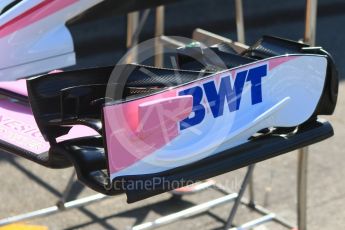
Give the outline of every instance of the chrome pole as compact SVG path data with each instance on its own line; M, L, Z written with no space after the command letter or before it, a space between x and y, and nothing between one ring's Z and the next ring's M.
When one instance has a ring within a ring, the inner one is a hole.
M243 4L242 0L235 0L235 7L236 13L235 11L236 17L236 21L237 35L237 39L239 43L245 44L245 34L244 19L243 8ZM253 175L251 175L249 179L249 198L251 205L254 205L255 195L254 186L254 182Z
M255 229L253 228L264 224L268 222L273 220L276 216L274 213L269 213L271 214L268 214L259 218L246 223L238 227L235 227L228 230L244 230Z
M227 195L207 202L194 206L178 212L165 216L159 218L151 222L144 223L133 227L132 226L131 230L140 230L157 228L172 222L190 217L195 216L202 213L207 211L212 208L217 207L221 205L226 204L236 199L238 195L237 193L234 193Z
M137 10L136 12L132 12L127 15L127 36L126 45L128 49L132 48L136 45L138 45L134 43L137 42L132 39L134 38L133 36L135 32L137 29L139 22L139 13ZM137 51L133 49L130 55L128 55L127 59L127 63L129 63L136 62L137 58Z
M308 154L309 150L307 146L298 150L298 167L297 178L298 176L297 183L297 208L298 230L307 230L307 185L308 179L307 181L308 173ZM305 28L304 41L309 44L313 46L315 45L316 37L317 13L317 0L306 0L306 9Z
M237 38L238 42L245 44L245 35L244 22L243 9L243 5L242 0L235 0L235 8L236 20L237 34Z
M164 28L165 14L165 10L164 6L160 6L156 8L155 30L155 50L156 48L155 55L155 66L158 67L163 67L163 47L162 43L160 39L164 34Z
M316 37L317 16L317 4L318 4L317 0L306 0L306 11L305 28L304 41L312 46L314 46L315 45Z
M308 164L308 147L303 147L305 148L299 149L298 156L298 169L297 190L297 221L298 229L301 230L306 230L307 228L307 178L308 172L307 174Z
M74 169L70 177L63 193L61 196L60 200L57 202L57 206L61 209L65 208L65 204L68 197L69 196L76 178L76 173Z
M238 195L232 208L229 216L226 223L225 229L229 229L232 227L235 216L237 212L247 186L252 176L255 165L256 164L253 164L247 167L247 171L244 178L239 191Z
M65 210L77 208L83 206L108 198L108 196L101 194L97 194L82 198L68 202L65 203L63 209L57 205L47 208L15 216L6 218L0 220L0 226L3 226L15 223L24 221L35 218L51 215Z

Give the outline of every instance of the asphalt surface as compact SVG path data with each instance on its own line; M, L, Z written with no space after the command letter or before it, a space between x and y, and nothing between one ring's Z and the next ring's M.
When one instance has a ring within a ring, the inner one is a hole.
M343 229L345 224L345 209L341 208L345 205L345 166L344 160L345 136L345 82L341 82L338 105L334 116L324 117L331 122L335 130L335 136L327 140L310 147L308 174L308 229ZM50 229L124 229L194 205L221 196L219 192L209 189L198 194L183 197L182 200L172 199L171 194L165 194L136 203L128 205L124 196L113 197L87 206L67 211L50 216L33 219L24 223L46 226ZM0 219L10 216L54 205L63 191L72 170L63 170L55 170L47 169L26 160L4 153L0 153ZM296 223L296 189L297 155L295 151L269 160L256 165L254 177L255 185L255 198L258 203L275 212L293 223ZM252 43L263 34L272 34L295 39L303 38L303 6L302 1L280 1L245 1L247 10L245 15L249 17L246 34L248 43ZM345 7L342 1L320 1L320 15L319 19L317 43L323 46L332 53L341 73L345 73L345 61L343 57L345 49L342 45L345 35L344 25L345 21ZM193 22L186 20L181 28L176 24L189 16L186 7L195 6L191 3L196 1L187 1L179 19L172 22L168 25L170 35L189 35L194 27L201 27L234 38L233 13L225 14L225 5L231 11L231 4L219 5L211 3L216 1L200 1L206 4L208 10L205 14L205 6L201 4L193 9L193 15L200 15L204 13L205 17L194 17ZM165 229L222 229L232 204L230 203L206 212L160 228ZM216 182L233 191L237 191L246 169L241 169L215 178ZM69 200L94 194L94 192L75 182ZM235 220L236 225L258 216L258 215L241 206ZM167 17L173 18L173 11L178 9L179 5L172 5L167 11ZM264 225L264 229L285 229L274 223ZM220 11L224 14L211 13ZM229 27L225 22L229 19ZM210 24L205 23L210 20Z

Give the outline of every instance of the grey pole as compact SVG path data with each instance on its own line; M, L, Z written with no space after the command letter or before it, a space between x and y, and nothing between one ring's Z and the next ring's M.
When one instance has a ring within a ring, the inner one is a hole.
M317 16L317 4L318 4L317 0L306 0L306 11L305 28L304 41L309 44L313 46L315 45L316 38L316 34Z
M243 9L243 5L242 0L235 0L235 9L236 19L237 35L237 39L239 43L245 44L245 35L244 22Z
M155 50L156 48L155 55L155 66L158 67L163 67L163 47L162 43L160 39L164 34L164 26L165 16L164 11L165 13L165 8L164 6L160 6L156 8L155 28Z
M308 154L309 150L307 146L298 151L298 165L297 196L298 194L297 203L298 227L299 230L307 230L307 187L308 165ZM315 45L316 36L317 6L317 0L306 0L306 9L305 28L304 41L309 44L313 46Z
M136 12L132 12L127 15L127 37L126 44L127 48L131 48L137 45L133 39L133 36L135 32L137 29L139 22L139 13L137 10ZM127 59L127 63L129 63L136 62L137 58L137 55L136 50L132 49L132 51L131 55L129 55Z
M245 34L244 19L243 8L243 4L242 0L235 0L235 9L237 33L237 39L239 43L245 44ZM249 198L251 205L254 205L255 196L254 187L254 182L253 175L254 177L253 173L249 179Z

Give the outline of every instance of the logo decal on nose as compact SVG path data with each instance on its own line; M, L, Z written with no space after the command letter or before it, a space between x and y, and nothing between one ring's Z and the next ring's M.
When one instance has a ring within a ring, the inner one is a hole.
M235 78L233 85L231 83L231 76L229 75L221 78L218 89L217 89L215 80L207 82L200 86L196 86L179 92L179 96L189 95L193 95L193 106L191 115L187 118L180 122L180 130L183 130L201 123L205 117L205 108L206 104L203 103L203 97L206 96L206 101L212 112L213 117L216 118L223 115L224 111L224 103L228 105L229 112L233 112L240 109L241 98L245 82L250 82L251 86L251 103L254 105L262 102L262 78L267 76L267 64L259 66L250 69L237 72Z

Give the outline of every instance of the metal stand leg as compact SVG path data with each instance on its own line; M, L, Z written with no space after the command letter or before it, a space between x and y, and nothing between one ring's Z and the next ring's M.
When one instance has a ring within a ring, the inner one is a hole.
M65 208L64 206L68 197L69 193L70 194L72 187L75 182L76 177L76 173L77 172L73 171L71 176L70 177L63 193L60 199L57 203L57 206L61 209Z
M307 230L307 178L308 172L307 174L308 166L308 146L299 150L298 157L298 178L297 183L298 183L297 187L298 203L297 211L298 219L298 230ZM305 30L304 41L311 45L315 45L316 35L317 8L317 0L306 0L306 9Z
M243 4L242 0L235 0L235 7L236 21L237 35L237 39L239 43L245 44L245 30L244 21ZM251 205L254 205L255 196L254 191L254 185L253 174L252 174L249 179L249 201Z
M131 50L130 56L129 54L127 58L127 63L133 63L137 62L138 54L138 52L135 47L138 43L140 34L146 22L150 12L150 9L146 9L143 13L141 17L140 16L140 12L133 12L128 14L127 17L127 40L126 45L128 49L132 49Z
M134 34L138 26L139 20L139 12L132 12L127 15L127 40L126 44L127 48L131 48L135 46L136 44L134 40L133 41ZM136 59L137 55L136 50L133 49L131 55L130 54L127 58L127 63L131 63L136 61Z
M316 38L316 34L317 16L317 4L318 4L317 0L306 0L306 10L305 29L304 42L305 42L313 46L315 45Z
M242 0L235 0L236 20L237 34L237 38L238 42L245 44L245 35L244 22L243 11L243 7Z
M239 192L229 216L226 224L225 229L228 229L233 226L232 225L234 218L237 212L238 208L241 203L241 199L243 198L244 193L252 175L255 165L251 165L249 166L248 167L247 172L244 178Z
M255 206L255 197L254 184L254 180L253 176L254 178L253 172L249 179L249 205L251 206Z
M297 180L298 186L298 192L297 203L298 207L297 207L298 229L301 230L306 230L307 228L307 178L308 172L307 174L308 162L308 148L306 147L301 149L300 148L298 155L298 182Z
M67 184L66 185L65 189L56 205L51 207L46 208L31 212L19 215L6 218L0 220L0 226L2 226L18 222L35 218L40 217L51 215L69 209L77 208L104 199L108 197L102 194L97 194L83 198L67 202L66 201L69 195L70 195L71 189L76 180L75 174L74 170Z
M289 229L293 229L296 227L295 226L283 218L281 217L261 206L256 204L252 205L251 206L250 201L243 197L241 200L241 204L258 213L259 214L263 215L264 216L252 222L251 220L251 223L255 223L255 226L259 226L260 222L257 221L262 218L265 217L262 223L261 221L261 224L262 224L270 220L275 222ZM226 195L231 193L232 192L228 189L219 184L216 184L213 188L218 191ZM245 230L249 227L248 222L238 227L231 228L231 230L236 229L244 229L241 227L246 226Z
M156 8L155 35L155 50L156 48L155 57L155 66L158 67L163 67L163 46L160 39L164 34L164 20L165 16L164 11L165 10L164 6L160 6Z

